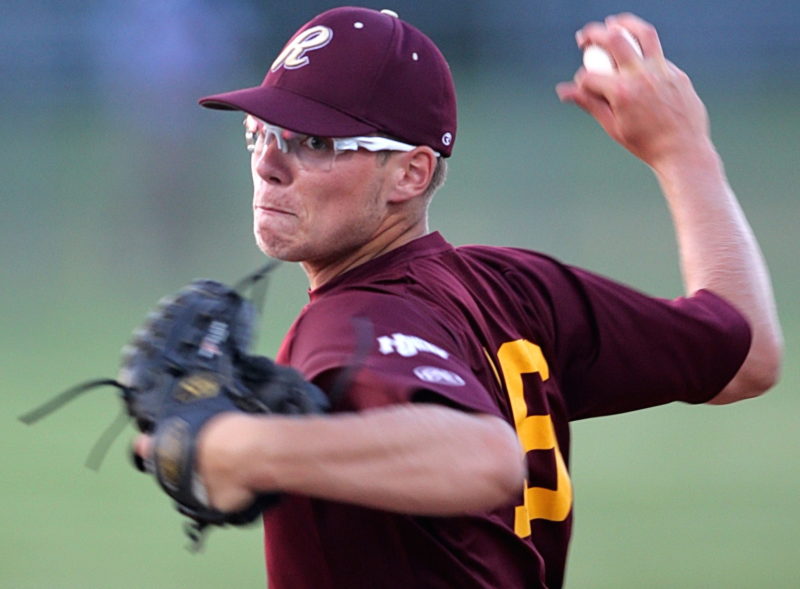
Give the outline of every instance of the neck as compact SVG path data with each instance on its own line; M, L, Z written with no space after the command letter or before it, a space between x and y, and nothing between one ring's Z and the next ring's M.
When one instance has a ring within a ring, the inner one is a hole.
M426 218L422 218L416 225L402 227L394 226L381 232L376 236L359 247L343 255L338 255L333 259L314 261L307 260L300 263L308 278L311 290L315 290L334 278L369 261L425 235L429 232Z

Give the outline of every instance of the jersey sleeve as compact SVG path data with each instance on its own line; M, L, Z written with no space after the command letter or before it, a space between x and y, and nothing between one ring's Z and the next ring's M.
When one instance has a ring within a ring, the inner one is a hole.
M377 293L356 290L341 292L312 303L297 320L287 347L288 362L310 380L335 373L335 379L325 378L327 389L336 388L342 378L344 391L342 410L362 410L386 405L420 401L439 402L470 411L501 415L501 411L476 377L459 349L458 340L442 323L422 306L396 294Z
M569 303L556 306L557 335L556 354L562 361L562 390L572 419L621 413L676 401L700 403L710 400L733 378L749 350L751 334L748 323L734 307L710 291L702 290L690 296L671 300L652 297L587 271L571 268L574 295L564 298Z

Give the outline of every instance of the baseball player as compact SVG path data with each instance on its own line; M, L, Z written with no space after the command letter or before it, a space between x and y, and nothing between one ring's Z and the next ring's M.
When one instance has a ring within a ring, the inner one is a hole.
M427 212L432 195L441 184L457 137L455 93L448 64L431 39L392 13L348 7L326 11L302 26L272 63L261 85L201 99L205 107L242 111L253 180L254 234L265 255L302 264L310 282L309 300L284 339L276 361L294 367L329 395L333 413L296 418L227 412L211 420L198 435L197 467L212 505L223 512L239 509L259 493L279 492L282 500L263 513L269 589L398 588L556 588L562 586L574 504L569 466L570 420L626 412L671 402L728 403L763 393L776 382L781 356L781 337L766 267L710 139L706 112L685 74L664 57L655 28L630 14L585 26L578 35L578 45L598 44L612 55L619 69L609 75L579 71L573 81L558 86L558 97L590 112L610 136L653 169L675 222L686 294L675 300L653 298L614 281L529 250L481 246L454 247L428 227ZM624 39L622 27L639 39L643 58ZM136 443L139 454L147 455L151 444L145 436Z

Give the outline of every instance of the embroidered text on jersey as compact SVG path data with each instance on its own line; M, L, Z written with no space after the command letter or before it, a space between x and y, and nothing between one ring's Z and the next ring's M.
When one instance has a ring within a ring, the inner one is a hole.
M330 43L333 36L333 30L328 27L319 25L310 28L302 32L292 39L274 61L271 67L271 71L277 71L281 66L291 70L301 68L309 63L308 52L320 49Z
M431 353L445 359L449 357L448 352L421 338L398 333L395 333L390 336L382 336L378 338L379 350L384 356L395 352L404 357L411 357L416 355L420 352L426 352Z

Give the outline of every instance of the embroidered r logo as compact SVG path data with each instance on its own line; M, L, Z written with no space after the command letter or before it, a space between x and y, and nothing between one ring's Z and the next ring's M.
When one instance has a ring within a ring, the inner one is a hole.
M275 72L281 67L288 69L297 69L309 64L308 52L319 49L327 45L331 40L333 36L333 31L328 27L319 25L310 28L297 35L283 50L274 61L271 67L271 71Z

